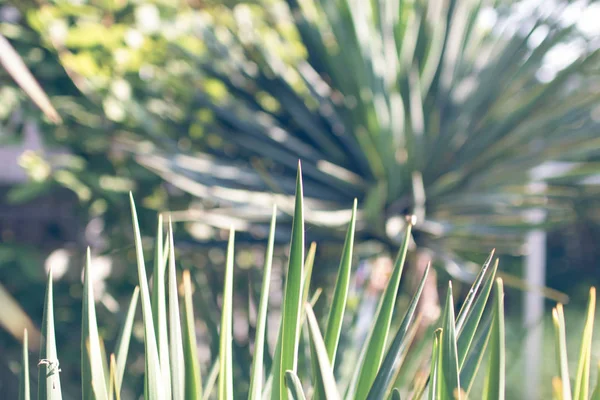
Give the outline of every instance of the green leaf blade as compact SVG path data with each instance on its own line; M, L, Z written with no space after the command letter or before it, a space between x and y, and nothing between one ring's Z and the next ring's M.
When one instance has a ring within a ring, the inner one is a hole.
M265 262L263 270L263 276L257 318L256 332L249 393L248 400L260 400L262 395L263 375L263 363L265 340L268 303L274 245L277 209L274 205L270 226L270 230L265 258Z
M166 398L171 399L171 386L170 365L168 335L167 331L168 327L166 313L165 273L163 238L163 219L160 212L158 216L154 261L152 296L151 298L155 333L158 348L161 372L164 371L161 376Z
M123 380L132 332L139 296L139 286L136 286L131 298L123 327L119 337L116 353L116 367L115 386L115 390L120 393L121 387Z
M82 374L82 396L83 400L107 400L108 396L107 389L107 383L104 371L103 358L98 332L93 289L93 282L90 276L92 267L90 250L88 246L84 274L84 288L83 299L82 322L81 362Z
M404 266L412 229L412 225L410 222L407 226L403 243L398 253L392 274L389 280L383 295L380 301L374 324L372 327L364 349L364 356L362 361L358 370L358 374L352 381L346 397L354 397L358 400L363 400L367 398L370 389L381 364L390 326L397 295L398 289Z
M281 336L281 342L280 346L281 358L279 369L273 379L272 399L287 400L287 393L284 380L287 369L295 373L297 365L297 357L300 333L302 286L304 275L304 226L303 203L302 176L301 168L299 163L297 178L295 204L289 260L284 295L284 301L282 313Z
M440 370L440 354L441 342L443 331L440 327L434 333L434 337L432 349L432 353L430 369L430 380L429 385L428 400L436 400L441 399Z
M141 297L144 331L145 355L145 369L146 377L145 394L149 400L160 400L164 398L164 388L162 384L159 356L157 343L155 333L150 296L145 266L141 236L133 195L130 192L130 201L134 234L139 284Z
M306 303L305 308L310 335L311 352L311 356L317 358L317 364L313 363L312 365L318 367L317 375L320 376L319 382L322 386L320 392L324 393L324 399L329 400L341 400L333 373L332 365L329 360L329 356L314 313L310 304Z
M174 248L173 230L171 220L169 220L168 237L169 242L168 269L168 291L169 323L169 353L170 359L172 392L173 400L185 400L186 378L182 331L181 324L177 284Z
M443 398L461 400L461 391L459 373L458 355L455 326L454 305L452 291L452 285L449 281L443 320L442 318L443 330L441 344L441 367L440 374Z
M191 281L189 270L183 271L184 301L184 318L183 341L183 346L185 370L185 400L200 400L202 397L202 392L201 373L199 363L197 356L198 355L193 307Z
M405 338L413 322L418 303L424 288L429 271L430 266L428 265L425 271L415 294L411 300L405 315L397 332L389 348L367 397L368 400L375 400L384 398L395 371L398 358L404 347L406 345Z
M587 310L587 314L583 332L579 358L573 398L575 400L588 400L589 396L589 379L591 359L594 322L596 299L596 291L594 287L591 287L589 294L589 298Z
M219 380L218 384L219 390L219 400L233 400L233 365L232 342L233 302L234 243L235 239L235 231L231 229L229 237L226 262L225 274L221 325L220 334L220 348L219 353L220 365Z
M555 329L555 341L558 365L560 387L562 400L571 400L571 390L566 341L566 333L564 315L563 306L559 303L552 311L553 324Z
M504 312L504 294L502 281L499 277L496 281L496 295L493 313L493 319L491 331L489 363L484 392L484 400L505 400L505 335Z
M469 293L474 293L470 300L472 304L468 306L464 305L457 320L457 330L461 322L457 343L459 363L460 368L462 369L467 358L489 298L496 277L498 266L498 260L496 260L479 293L475 296L476 291L474 283ZM482 273L482 279L484 277Z
M28 339L28 332L25 328L23 337L22 358L21 368L19 378L19 400L30 400L30 390L29 367L29 362Z
M339 267L331 306L325 334L325 343L331 364L335 366L335 359L345 311L351 274L356 217L357 207L357 200L355 199L353 204L352 215L346 236Z
M289 370L285 372L285 384L287 388L288 392L290 398L294 400L306 400L306 397L302 388L301 382L297 376L293 371Z
M56 339L54 325L53 300L52 269L48 274L42 327L41 331L40 360L38 364L39 375L38 382L38 400L62 400L61 386L59 372L60 374L59 362L56 345Z

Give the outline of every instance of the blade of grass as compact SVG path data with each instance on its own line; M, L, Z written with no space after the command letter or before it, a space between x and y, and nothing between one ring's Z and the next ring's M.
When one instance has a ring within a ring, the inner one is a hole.
M571 390L569 378L568 361L566 345L566 339L565 324L563 306L559 303L552 311L553 325L554 323L557 356L562 394L562 400L571 400Z
M296 400L306 400L302 386L299 379L296 374L292 371L289 370L285 372L285 382L288 392L289 398Z
M272 216L263 272L263 276L257 318L253 359L252 364L252 369L248 400L261 400L263 382L264 352L267 315L272 264L276 223L276 218L277 208L274 204Z
M496 274L498 267L498 260L496 260L478 296L472 300L474 304L465 312L463 322L462 329L458 334L457 348L458 348L459 365L462 370L468 354L471 347L478 327L489 298L493 284L495 280Z
M398 388L394 388L392 391L391 398L391 400L401 400L401 396L400 392Z
M169 328L169 350L171 374L172 395L174 400L184 400L186 383L185 380L185 366L179 304L179 300L177 284L173 234L172 223L169 218L168 237L169 248L168 261L168 288Z
M418 302L422 293L429 271L430 266L428 265L425 271L415 294L411 300L405 315L397 332L389 348L367 397L368 400L375 400L384 398L388 390L394 372L398 366L398 358L406 345L405 338L408 331L412 325Z
M158 400L164 398L164 388L162 384L158 350L156 339L149 291L144 259L141 235L133 196L130 191L130 200L136 252L138 271L139 284L141 297L144 331L145 355L145 398L149 400Z
M460 336L472 306L475 300L475 298L480 287L491 264L495 252L495 248L490 254L484 263L481 269L471 287L457 317L456 325L456 329ZM497 268L498 259L497 261L496 259L495 268ZM492 277L492 283L494 280Z
M589 395L589 379L591 358L593 333L596 299L596 292L594 287L591 287L589 294L589 298L587 312L587 316L582 337L582 340L575 384L573 400L587 400Z
M83 298L82 321L81 361L82 377L82 396L83 400L106 400L108 397L102 352L100 346L95 309L95 305L93 287L93 281L90 276L92 266L90 249L88 246L84 274L84 287Z
M352 260L356 218L357 204L356 198L353 204L352 215L347 232L340 262L331 306L327 322L325 334L325 343L330 362L334 366L339 339L342 327L343 319L346 306L349 285L350 283Z
M30 392L29 369L29 364L28 341L28 332L25 328L23 337L22 360L19 381L19 400L30 400Z
M414 218L409 218L404 240L397 256L393 271L380 302L376 313L375 322L372 327L364 347L362 361L356 377L351 382L346 397L361 400L367 399L366 398L378 371L382 360L397 295L399 285L403 270L411 234L412 226L414 222Z
M311 355L317 359L318 374L322 377L319 381L322 385L321 391L324 393L324 399L329 400L337 400L341 399L333 373L332 365L329 360L329 356L314 313L310 304L306 303L305 308L310 335L311 351Z
M53 301L52 274L52 269L49 270L48 277L41 333L40 358L38 365L39 374L38 383L38 400L62 400L62 397L59 372L60 371L56 345L54 324Z
M158 347L160 366L162 373L163 384L166 398L171 399L171 379L170 372L169 347L167 329L166 304L165 283L164 253L163 232L163 221L162 214L158 214L156 239L155 240L155 248L152 291L151 295L153 318L156 338Z
M130 301L124 325L119 337L116 353L116 357L117 361L116 365L115 390L120 393L123 380L128 353L131 337L139 296L139 287L136 286Z
M193 308L191 280L189 270L183 271L184 301L184 310L183 347L185 366L185 400L198 400L202 398L202 388L200 368L198 360L198 356Z
M227 253L224 284L221 326L220 333L220 350L219 354L220 364L219 383L218 381L219 391L219 400L233 400L233 365L232 342L233 295L234 246L235 234L233 227L230 231Z
M440 373L439 369L440 365L440 350L443 330L441 328L434 331L434 339L432 349L432 354L430 376L429 389L428 396L428 400L436 400L441 399L440 386L439 381L440 383Z
M591 400L600 400L600 362L598 363L597 372L597 376L596 385L591 397Z
M397 358L397 366L395 367L395 371L390 381L390 385L388 387L388 392L392 390L395 387L402 387L401 373L405 377L410 374L412 378L412 386L415 387L419 378L418 371L411 371L409 352L413 348L417 354L420 349L419 342L415 343L415 339L420 330L422 330L423 314L419 312L415 317L408 330L403 341L403 344ZM405 368L405 361L407 365ZM406 370L402 371L404 367Z
M289 259L284 295L282 314L280 351L281 355L280 365L273 378L272 399L287 400L287 391L285 387L284 378L286 370L296 371L300 331L301 303L303 291L302 286L304 275L303 269L304 259L304 227L303 204L302 177L301 166L299 162L298 168L295 203Z
M470 393L478 371L483 362L485 351L488 345L489 340L491 336L491 330L493 315L490 313L482 323L479 328L476 335L473 340L471 345L471 349L467 355L460 372L460 381L468 396L469 392Z
M306 255L304 266L303 291L302 300L302 304L306 303L308 300L312 275L316 253L317 246L317 242L312 242ZM302 319L303 322L303 316Z
M461 395L458 360L455 325L454 306L451 281L449 282L444 313L442 320L443 331L441 343L441 361L440 380L442 388L442 394L443 398L461 400Z
M499 277L496 281L496 292L490 342L490 350L488 370L484 388L484 400L504 400L505 396L505 341L504 306L504 294L502 281Z
M115 360L115 365L113 367L113 362L114 354L111 353L111 357L109 371L108 395L108 400L114 400L115 396L115 377L116 375L115 370L116 366L116 362Z
M220 369L220 360L217 358L213 364L209 372L206 380L206 384L203 391L203 400L210 400L212 392L217 381Z
M101 357L100 357L103 368L105 380L105 386L108 396L108 383L107 379L110 375L109 366L109 359L107 355L104 340L99 335L99 345Z
M116 359L114 354L111 354L110 359L110 363L109 372L110 376L109 381L109 400L120 400L120 388L118 388L116 384L117 374L117 364Z

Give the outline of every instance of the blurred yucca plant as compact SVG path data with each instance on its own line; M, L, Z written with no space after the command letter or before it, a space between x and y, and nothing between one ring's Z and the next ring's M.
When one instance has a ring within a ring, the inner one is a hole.
M392 274L373 317L370 332L364 343L353 343L346 347L340 346L340 335L348 322L346 304L351 274L356 205L353 210L334 290L330 296L309 298L314 254L305 255L303 189L300 171L297 179L293 224L278 340L271 354L272 364L267 368L265 343L276 215L272 216L260 294L250 376L240 379L250 385L239 385L238 358L232 346L232 325L244 322L233 319L234 231L229 236L221 310L218 358L208 374L202 374L198 365L194 312L192 306L192 289L189 271L182 271L182 286L176 267L172 225L169 220L167 241L162 238L163 224L159 221L154 262L152 292L149 287L135 205L131 196L131 205L140 286L134 291L119 343L108 359L96 322L89 252L85 268L81 351L82 399L120 399L134 317L139 297L143 315L145 366L144 398L185 400L246 398L251 399L413 399L464 399L468 398L505 399L505 350L503 284L496 276L498 262L490 255L478 274L461 308L456 315L451 283L448 288L443 316L424 350L418 354L418 372L407 370L404 361L418 325L417 304L421 296L428 270L424 274L398 326L392 323L396 312L396 299L412 229L412 221L408 222ZM553 312L557 333L559 377L553 382L557 399L588 399L595 292L592 288L575 383L573 398L566 359L564 314L559 304ZM38 399L61 400L60 368L74 368L70 365L60 365L54 329L52 271L48 278L42 333L43 341L38 362L39 374ZM20 399L30 400L28 339L25 332ZM485 381L482 394L472 392L474 378L482 365ZM327 302L325 317L320 322L313 310L314 302ZM359 355L355 360L339 350L360 347ZM348 377L341 374L340 361L354 365ZM403 374L408 386L399 385ZM178 292L183 286L183 300ZM596 387L593 399L599 396Z
M279 204L281 226L290 226L296 158L304 162L306 221L319 233L319 227L343 227L350 219L351 198L358 198L360 206L356 213L357 235L400 244L404 214L419 216L413 232L418 245L450 263L466 252L480 252L493 247L504 253L522 254L522 237L530 227L545 227L574 218L573 201L579 192L570 185L599 170L585 161L599 152L598 123L592 112L599 103L598 79L599 51L590 38L560 18L568 2L525 9L520 3L452 0L415 1L289 0L261 2L260 6L240 4L231 11L223 9L198 20L196 27L203 51L193 51L181 43L172 43L173 54L192 63L187 81L197 86L191 130L198 128L189 152L156 142L154 149L136 147L140 162L180 189L217 205L175 214L176 219L203 217L203 223L223 226L223 213L240 231L251 231L258 223L268 224L271 203ZM561 70L549 70L549 60L563 47L580 42L580 55ZM533 178L530 170L550 161L569 163L549 167ZM529 210L543 209L544 221L529 219ZM546 186L531 187L532 180L546 180Z

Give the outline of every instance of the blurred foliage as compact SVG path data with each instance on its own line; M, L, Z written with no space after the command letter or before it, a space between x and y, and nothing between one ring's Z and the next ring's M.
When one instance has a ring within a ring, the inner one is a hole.
M543 208L547 215L541 226L546 227L575 218L574 200L597 187L581 187L581 179L598 172L597 164L570 164L538 191L531 188L529 170L547 161L587 161L598 155L598 49L592 39L560 19L568 3L523 11L522 4L448 1L357 4L341 1L337 3L264 1L259 5L239 4L232 8L199 3L121 0L74 4L58 1L43 4L15 3L20 13L5 5L2 33L12 41L49 94L66 124L56 127L44 125L46 143L69 148L70 154L50 159L51 180L74 191L94 216L103 216L108 231L123 215L119 212L106 216L105 209L123 210L125 191L136 190L147 208L157 210L186 210L174 214L174 219L189 221L188 231L194 239L225 239L222 230L233 224L250 239L265 236L272 201L288 214L296 160L301 157L305 164L307 204L314 235L348 222L349 199L357 197L361 206L358 225L360 235L393 244L404 220L393 217L411 213L418 215L417 241L451 264L459 253L487 251L493 244L501 251L520 255L522 234L533 225L526 216L531 209ZM564 45L577 46L581 53L559 71L547 66L552 52ZM28 116L8 111L4 113L16 133L20 122ZM249 208L265 207L253 224L247 224ZM12 86L3 86L10 98L23 99ZM24 109L14 100L12 111Z

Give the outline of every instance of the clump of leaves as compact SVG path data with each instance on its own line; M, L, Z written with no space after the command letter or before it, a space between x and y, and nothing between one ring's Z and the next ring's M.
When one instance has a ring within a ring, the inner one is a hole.
M149 287L140 232L133 197L131 205L140 287L135 289L118 346L108 360L98 332L90 271L93 267L88 253L85 269L82 332L82 398L98 400L119 399L138 299L141 303L144 333L145 371L144 399L231 399L245 396L249 399L346 399L371 400L392 398L429 399L505 399L505 355L504 294L502 280L496 277L498 263L491 254L479 272L460 310L456 314L451 282L448 286L443 314L428 346L418 353L421 369L403 386L398 376L408 373L404 362L418 326L417 308L429 270L425 271L399 323L394 323L397 307L397 295L413 226L408 224L391 276L373 317L370 332L363 344L343 345L340 339L346 323L347 303L351 272L356 209L355 203L332 296L326 299L308 298L315 247L305 256L302 180L300 169L297 177L294 216L278 340L271 355L266 348L267 322L276 216L274 209L266 253L248 386L235 384L240 377L233 345L233 284L235 231L231 230L227 252L219 334L218 358L208 374L204 387L198 360L190 271L183 271L179 282L175 257L172 224L168 223L167 240L163 241L163 224L160 218L156 243L152 291ZM560 377L553 381L557 399L588 399L595 292L592 288L575 382L572 395L567 362L563 308L560 304L552 311L556 328ZM54 333L52 275L50 271L42 331L44 339L40 353L38 399L61 400L59 358ZM24 344L20 399L29 400L28 352L26 338ZM483 393L473 393L473 382L480 367L484 373ZM325 316L321 321L312 309L316 300L327 303ZM353 375L345 376L341 372L339 359L354 363ZM353 360L349 348L357 347L359 356ZM182 299L177 289L182 282L184 287ZM271 359L270 368L265 361L267 353ZM598 398L599 391L596 387L592 398Z

